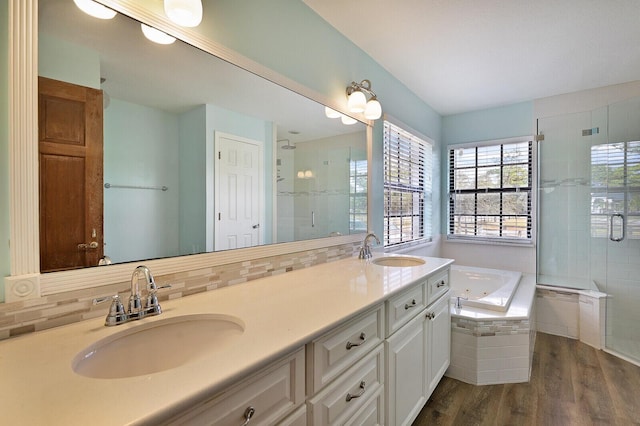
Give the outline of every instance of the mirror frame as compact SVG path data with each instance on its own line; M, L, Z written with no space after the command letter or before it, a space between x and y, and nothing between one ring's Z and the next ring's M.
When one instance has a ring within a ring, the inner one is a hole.
M5 277L5 303L30 299L74 290L87 289L129 280L135 264L142 261L42 274L39 269L38 91L38 0L9 0L9 162L10 276ZM371 173L373 122L345 110L344 103L339 103L211 40L192 30L180 27L170 22L162 13L143 6L139 0L98 0L112 9L153 26L215 56L319 103L357 119L366 125L367 155L369 173ZM249 248L143 261L158 275L186 271L266 257L353 243L362 240L362 233L347 236L331 237L288 243L279 243ZM371 221L370 200L368 196L367 221ZM367 179L368 193L372 191L371 179Z

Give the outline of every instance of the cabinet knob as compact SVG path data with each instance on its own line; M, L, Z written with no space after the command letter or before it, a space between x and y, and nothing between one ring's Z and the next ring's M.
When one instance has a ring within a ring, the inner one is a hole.
M250 407L247 407L244 413L244 418L245 420L242 426L247 426L251 420L254 415L256 411L254 407L252 406L248 406Z
M426 318L432 320L435 318L435 313L431 312L429 312L426 314Z
M444 280L442 280L435 286L438 288L445 286L446 284Z

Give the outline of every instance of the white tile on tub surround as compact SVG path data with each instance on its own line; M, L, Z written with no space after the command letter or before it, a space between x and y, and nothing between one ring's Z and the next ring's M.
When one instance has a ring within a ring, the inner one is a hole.
M478 371L477 376L477 384L480 385L486 385L498 383L499 379L499 376L498 371Z
M499 359L521 357L527 357L529 354L529 349L528 345L520 345L516 346L492 347L482 348L478 348L478 360L495 359Z
M516 383L525 382L529 381L529 367L524 368L508 369L503 369L498 371L498 376L501 383Z
M498 347L520 345L525 345L529 343L529 334L527 333L525 334L512 334L508 335L486 336L478 337L477 343L479 348L490 347Z
M542 332L574 338L578 338L578 332L579 326L578 321L579 313L578 298L577 294L554 293L552 297L546 297L538 295L536 298L537 329Z

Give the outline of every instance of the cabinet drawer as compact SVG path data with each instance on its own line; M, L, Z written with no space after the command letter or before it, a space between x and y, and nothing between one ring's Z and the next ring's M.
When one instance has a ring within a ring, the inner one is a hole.
M278 426L307 426L307 414L306 405L303 405L293 413L286 418L282 421L278 423Z
M364 358L359 361L343 375L312 398L308 400L309 419L310 425L332 425L336 424L343 425L353 417L361 413L361 409L369 402L371 398L383 389L384 364L383 345L380 344Z
M387 318L386 325L386 337L388 337L400 328L426 307L426 303L425 288L424 284L418 284L387 300L386 305Z
M345 421L345 426L357 425L360 426L367 426L384 425L384 386L380 386L376 392L372 394L368 400L364 404L355 414Z
M173 419L169 424L208 425L214 424L218 426L232 425L236 426L242 424L245 420L245 414L252 406L254 410L250 425L267 425L274 424L303 403L305 398L304 385L304 349L300 349L293 354L275 363L254 375L224 391L217 396L196 406L187 412Z
M310 395L315 393L341 374L381 342L383 338L384 305L380 305L374 309L363 314L334 329L310 343L307 348L309 353L307 371L307 388Z
M449 269L436 274L428 279L427 288L428 298L427 305L431 304L443 294L450 289L449 278Z

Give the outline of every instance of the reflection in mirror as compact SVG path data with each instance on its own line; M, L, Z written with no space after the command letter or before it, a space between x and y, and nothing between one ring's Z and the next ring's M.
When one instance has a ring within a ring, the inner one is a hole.
M347 126L325 117L324 106L179 41L166 45L152 43L142 33L139 23L120 14L108 21L93 19L76 8L72 0L39 0L39 76L102 91L102 161L104 178L99 180L99 195L104 198L103 225L81 225L79 241L68 241L49 248L57 256L65 251L86 262L48 269L57 270L96 265L94 248L117 263L348 234L366 231L366 133L364 123ZM64 194L53 192L49 198L60 201ZM47 228L41 225L41 242ZM69 186L75 179L63 178Z

